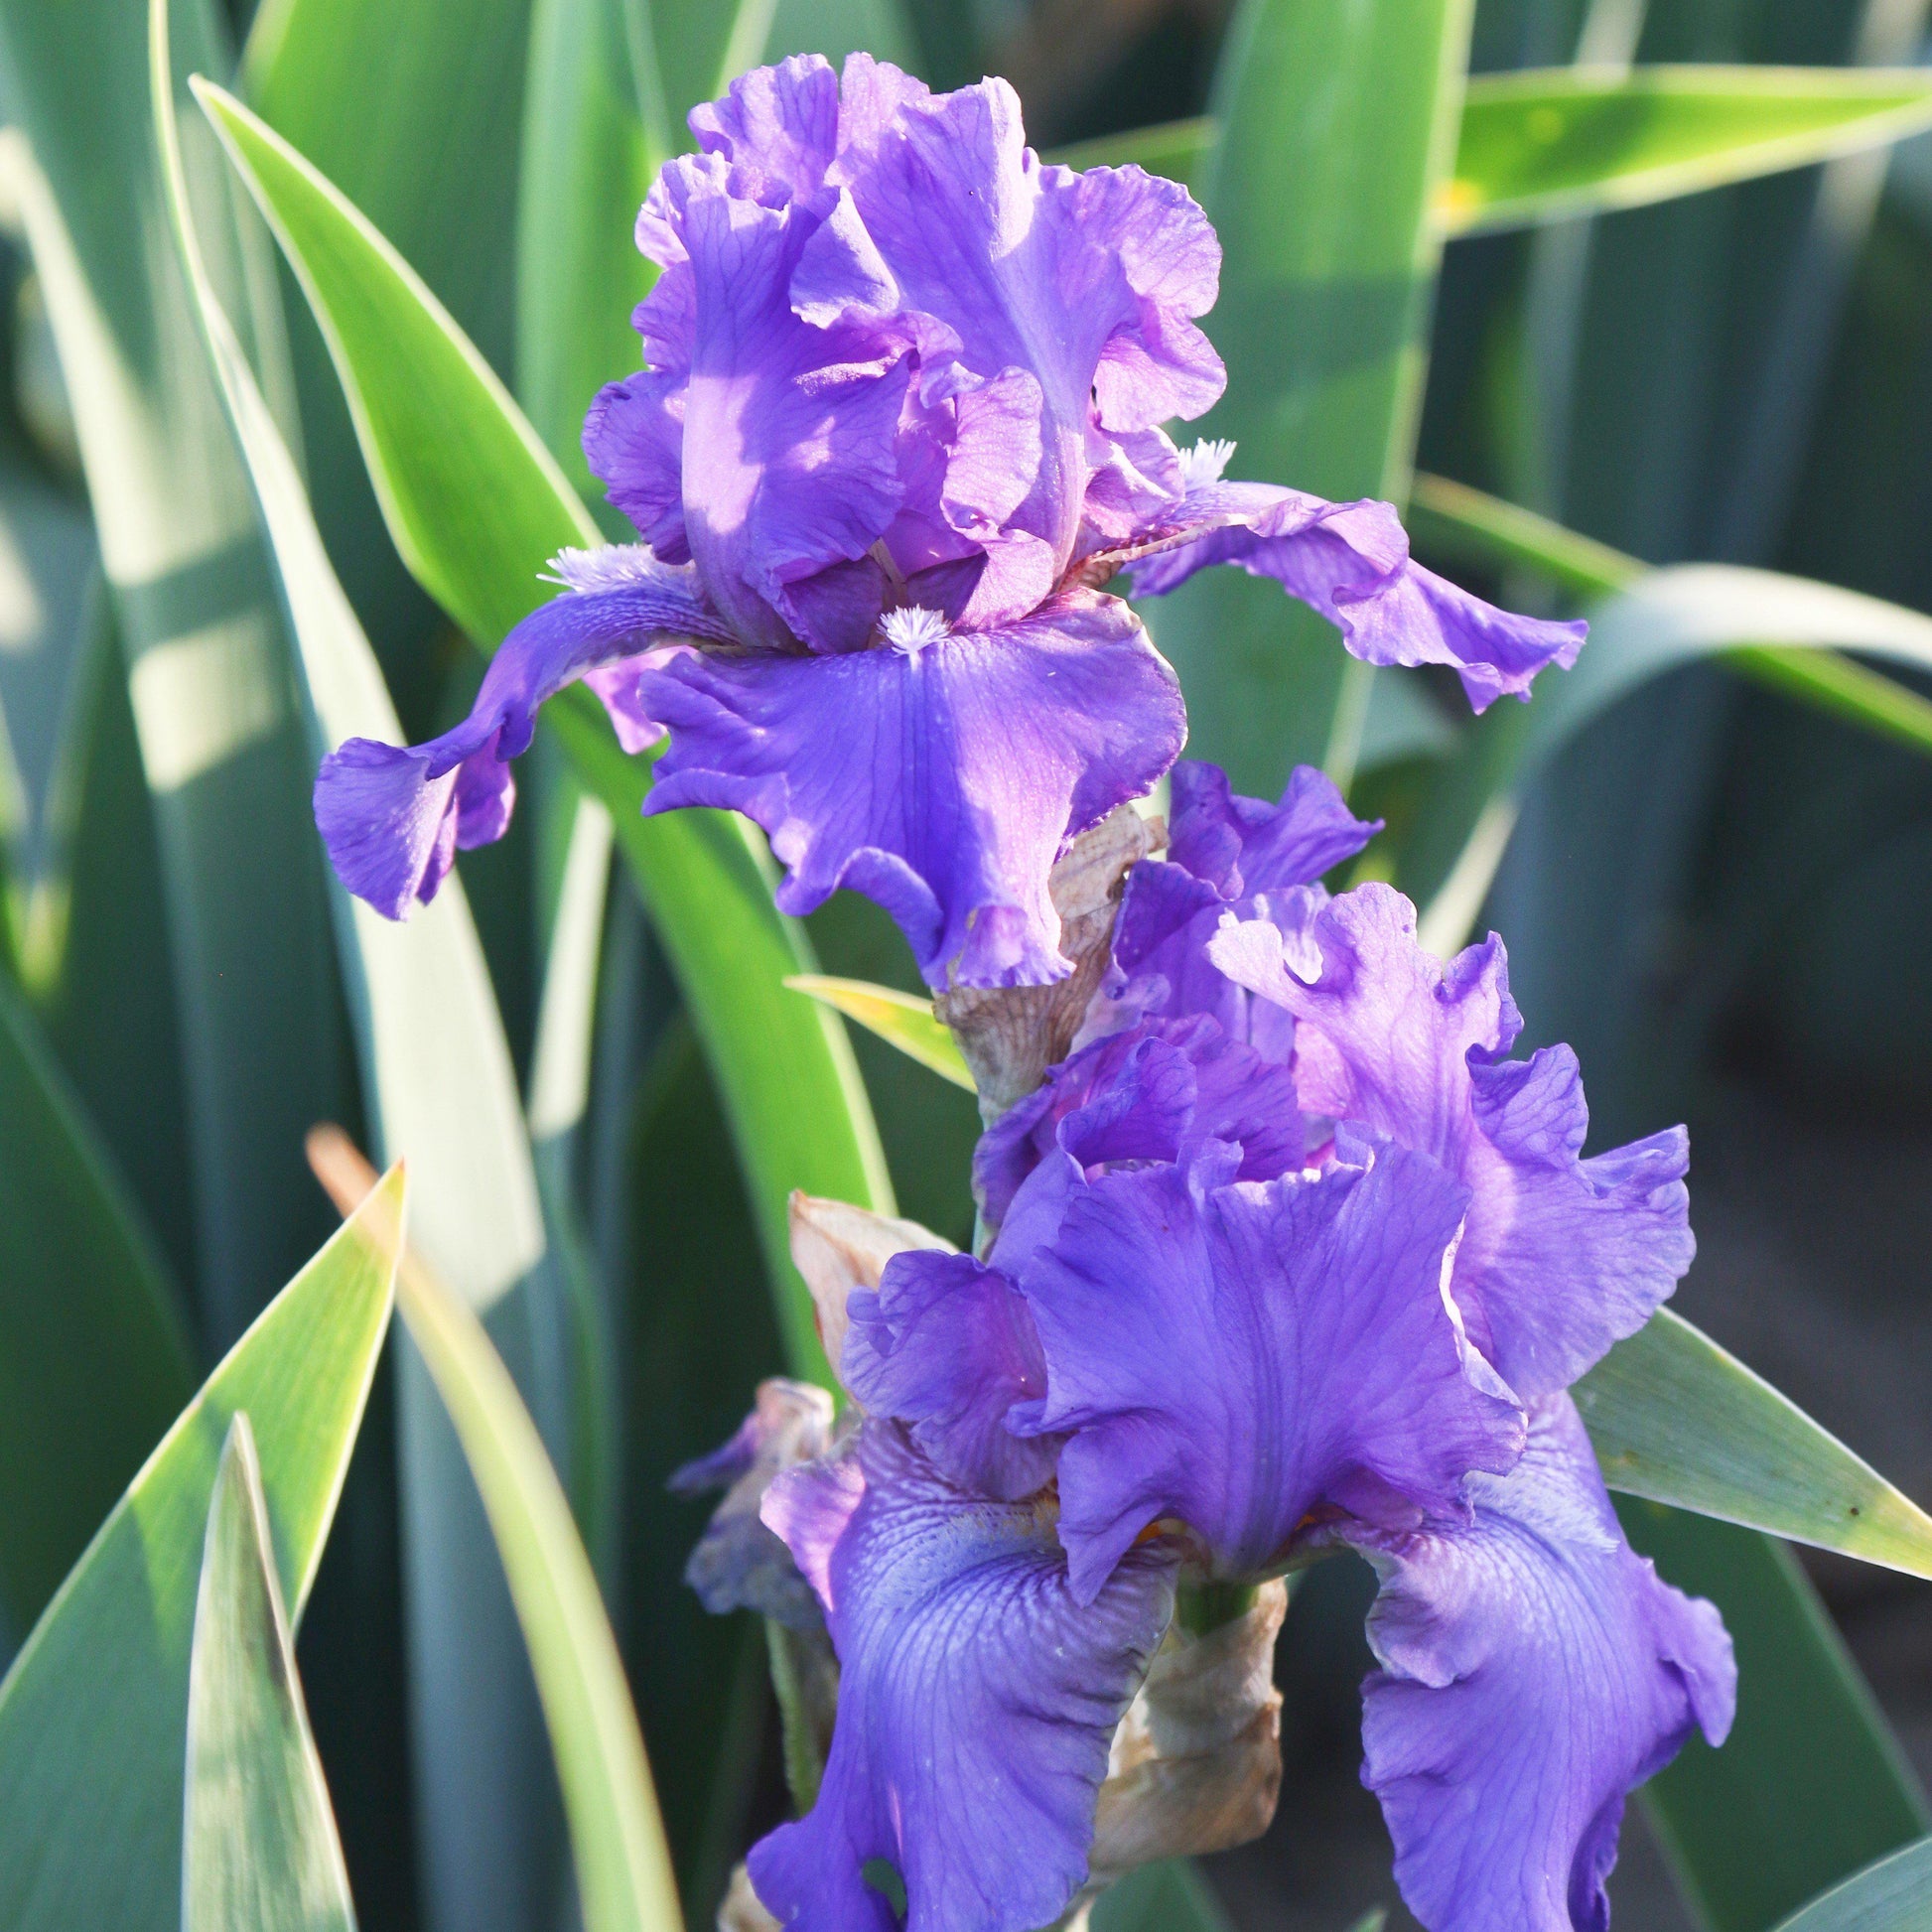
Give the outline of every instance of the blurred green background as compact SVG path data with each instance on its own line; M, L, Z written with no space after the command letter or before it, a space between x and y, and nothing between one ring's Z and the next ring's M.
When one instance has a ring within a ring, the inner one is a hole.
M1325 626L1232 572L1145 614L1186 682L1197 754L1272 793L1298 759L1324 763L1391 826L1367 863L1417 897L1437 944L1499 926L1531 1042L1570 1039L1587 1073L1594 1147L1690 1120L1700 1259L1677 1304L1901 1484L1932 1496L1932 135L1916 0L264 0L176 6L173 64L231 86L390 240L519 402L562 474L509 473L413 378L357 393L366 437L416 452L443 506L373 485L330 343L192 98L180 95L186 179L216 290L408 738L460 717L548 546L573 539L565 479L615 536L575 446L595 386L636 365L629 218L691 104L757 59L866 48L947 87L998 71L1019 87L1035 145L1185 173L1228 248L1214 335L1232 384L1202 432L1239 438L1239 474L1408 499L1424 559L1517 608L1593 610L1606 676L1473 725L1450 683L1348 665ZM395 1073L398 966L333 901L306 803L326 699L279 533L268 543L177 259L148 102L148 20L136 0L0 1L0 1655L12 1655L112 1501L208 1368L336 1225L300 1150L318 1119L391 1153L435 1126ZM733 831L610 835L575 713L526 761L511 835L460 863L483 961L440 1046L471 1072L414 1224L509 1360L578 1512L635 1692L687 1918L709 1923L732 1863L787 1804L761 1630L705 1616L676 1579L707 1508L663 1493L666 1473L730 1433L761 1375L813 1362L772 1218L788 1184L871 1198L967 1242L973 1099L776 985L805 969L917 990L911 959L885 914L843 895L796 933L724 905L762 903L758 852ZM362 1925L515 1932L573 1921L559 1797L525 1658L469 1476L412 1354L385 1354L300 1636L299 1661ZM1618 1923L1752 1932L1929 1824L1918 1777L1932 1770L1932 1597L1925 1584L1632 1505L1631 1530L1673 1577L1723 1601L1747 1671L1738 1739L1719 1763L1696 1748L1627 1835ZM1269 1837L1107 1910L1148 1923L1337 1929L1395 1896L1376 1808L1355 1782L1366 1571L1346 1560L1313 1573L1282 1646L1288 1783ZM1880 69L1669 104L1619 77L1631 62ZM1548 75L1527 104L1488 76L1587 63L1612 111L1574 114ZM1802 602L1783 579L1645 574L1689 562L1789 574L1886 601ZM461 577L462 527L498 575Z

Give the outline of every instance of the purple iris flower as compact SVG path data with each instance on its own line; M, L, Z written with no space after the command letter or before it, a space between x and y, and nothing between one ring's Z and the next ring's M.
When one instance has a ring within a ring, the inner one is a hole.
M1520 1027L1495 939L1444 966L1421 951L1408 902L1378 884L1330 897L1311 880L1362 837L1311 773L1299 774L1278 808L1231 796L1218 772L1182 767L1171 859L1140 862L1122 905L1120 946L1138 948L1131 910L1199 897L1138 960L1170 947L1150 1011L1079 1049L984 1139L976 1175L998 1233L983 1258L909 1247L849 1296L841 1372L865 1418L837 1451L779 1474L762 1508L823 1602L844 1675L825 1788L813 1812L755 1849L750 1874L770 1911L805 1932L890 1920L863 1867L889 1859L905 1878L908 1932L1018 1932L1052 1920L1082 1883L1109 1737L1161 1633L1176 1578L1254 1583L1346 1545L1370 1561L1381 1584L1368 1631L1381 1668L1364 1686L1364 1779L1384 1805L1404 1896L1431 1932L1602 1932L1623 1801L1697 1730L1721 1742L1735 1705L1732 1651L1716 1609L1668 1587L1624 1542L1567 1386L1665 1299L1691 1258L1681 1130L1585 1161L1583 1095L1567 1048L1505 1059ZM1216 972L1284 1018L1285 1059L1222 1031Z
M1206 564L1226 561L1274 578L1338 624L1349 649L1374 664L1450 664L1478 708L1577 653L1583 626L1507 617L1416 566L1392 508L1220 480L1226 445L1178 451L1161 425L1201 414L1222 392L1223 367L1196 322L1216 299L1219 243L1185 190L1132 167L1078 172L1041 164L1025 144L1017 96L999 79L943 95L861 54L839 75L814 57L752 72L689 120L701 152L666 164L637 221L638 246L663 272L635 317L649 366L600 394L585 426L586 455L644 543L556 561L565 590L505 639L469 721L408 751L353 740L323 765L317 814L344 882L391 917L435 893L457 849L500 836L512 802L506 762L527 745L535 706L573 677L593 680L630 750L670 735L645 811L726 805L759 821L787 870L779 904L802 914L843 885L869 894L896 915L933 987L1045 984L1066 976L1046 874L1069 840L1154 784L1178 754L1186 727L1177 683L1130 608L1100 588L1125 569L1138 596L1161 595Z
M1210 1015L1228 1036L1246 1041L1265 1057L1286 1064L1292 1055L1293 1023L1277 1006L1252 998L1210 962L1206 949L1225 912L1263 918L1282 895L1316 890L1323 875L1359 853L1382 825L1355 819L1326 774L1307 765L1294 770L1279 806L1233 794L1225 772L1210 763L1183 759L1171 773L1171 830L1167 862L1135 865L1125 884L1113 940L1111 970L1076 1043L1134 1024L1148 1014Z

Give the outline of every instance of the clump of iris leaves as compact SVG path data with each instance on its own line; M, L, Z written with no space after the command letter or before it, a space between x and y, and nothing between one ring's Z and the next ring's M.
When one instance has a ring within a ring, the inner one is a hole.
M1417 899L1439 952L1504 902L1524 1007L1583 1051L1604 1145L1695 1101L1767 950L1819 955L1807 908L1917 811L1932 735L1919 465L1932 239L1912 136L1932 121L1905 29L1845 0L1672 0L1637 37L1608 6L1246 0L1232 11L995 10L947 0L714 6L690 0L269 0L249 19L209 5L0 0L11 309L0 458L0 806L6 902L0 997L0 1633L15 1660L0 1700L0 1920L17 1927L347 1925L666 1927L711 1920L734 1862L782 1799L761 1630L705 1618L675 1581L701 1512L661 1495L663 1474L728 1432L760 1374L826 1372L782 1231L790 1188L899 1210L965 1242L972 1098L783 983L806 974L911 989L910 961L885 919L841 898L799 929L770 908L768 859L742 821L640 821L644 776L569 692L550 707L515 832L400 942L332 898L307 811L317 750L354 729L420 740L464 713L489 647L537 601L542 560L600 534L575 437L590 395L636 362L627 309L647 291L629 222L687 108L762 58L867 47L941 85L1009 71L1038 139L1187 180L1227 249L1212 336L1232 378L1206 432L1240 441L1245 475L1405 501L1423 555L1521 607L1589 614L1596 639L1568 684L1469 724L1422 674L1362 671L1265 586L1202 584L1158 628L1186 688L1194 755L1271 796L1295 761L1321 763L1386 830L1364 862ZM1632 1539L1726 1615L1745 1687L1731 1743L1692 1749L1647 1795L1692 1914L1721 1930L1909 1922L1932 1898L1926 1802L1781 1537L1932 1572L1932 1526L1869 1468L1715 1350L1628 1355L1585 1405ZM1855 911L1837 945L1863 966L1791 1059L1896 1108L1932 1079L1901 1018L1927 1010L1913 925ZM322 1121L406 1164L342 1231L303 1155ZM1157 1866L1102 1900L1102 1923L1220 1924L1198 1873ZM186 76L228 88L346 202L267 140L219 149ZM1723 931L1685 966L1666 939L1707 898ZM889 1035L920 1043L891 1000L843 993ZM401 1267L403 1215L445 1279ZM1720 811L1751 777L1782 813Z

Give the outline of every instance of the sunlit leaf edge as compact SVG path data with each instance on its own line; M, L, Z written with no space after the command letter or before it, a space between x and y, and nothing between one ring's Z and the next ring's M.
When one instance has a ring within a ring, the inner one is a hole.
M854 1022L956 1086L976 1092L972 1075L950 1032L934 1016L930 1000L871 982L825 975L801 974L786 977L786 988L809 996Z

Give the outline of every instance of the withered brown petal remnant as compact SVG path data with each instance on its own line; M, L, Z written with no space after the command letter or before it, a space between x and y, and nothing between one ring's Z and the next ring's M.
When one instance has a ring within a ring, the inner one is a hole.
M935 997L935 1013L952 1031L977 1084L983 1121L989 1125L1041 1083L1047 1068L1065 1057L1107 967L1122 886L1130 867L1165 844L1165 826L1128 806L1122 806L1077 838L1053 868L1048 887L1061 923L1059 951L1075 965L1071 976L1052 985L998 989L954 988Z
M733 1871L727 1892L717 1915L717 1932L781 1932L780 1922L766 1910L756 1894L746 1864L741 1862Z
M1247 1613L1198 1637L1174 1623L1156 1656L1146 1683L1117 1729L1098 1806L1090 1872L1096 1887L1157 1859L1226 1850L1259 1837L1273 1819L1280 1788L1280 1693L1273 1685L1273 1656L1288 1602L1286 1584L1278 1580L1263 1585Z
M912 1220L879 1214L853 1205L793 1190L788 1202L789 1240L792 1259L812 1295L821 1341L834 1372L839 1373L847 1328L847 1299L855 1288L878 1290L885 1265L894 1255L912 1248L954 1253L952 1244Z

